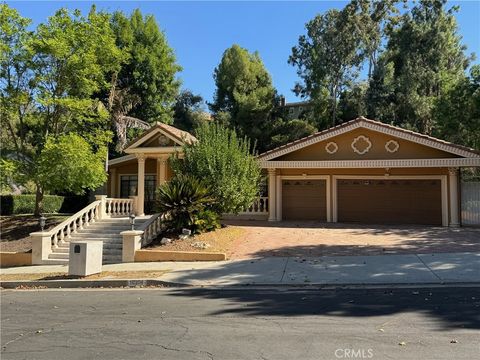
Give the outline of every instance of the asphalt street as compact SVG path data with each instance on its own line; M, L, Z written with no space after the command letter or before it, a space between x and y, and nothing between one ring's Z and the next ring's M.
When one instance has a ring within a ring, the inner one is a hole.
M1 294L1 359L73 359L280 359L478 359L480 355L480 288L469 287L421 289L346 289L342 290L308 289L262 289L246 288L230 290L193 289L39 290L3 290Z

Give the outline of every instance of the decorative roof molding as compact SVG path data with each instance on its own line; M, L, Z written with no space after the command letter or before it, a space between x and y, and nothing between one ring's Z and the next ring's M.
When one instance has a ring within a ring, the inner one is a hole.
M317 133L268 151L258 156L258 160L267 161L295 151L311 145L334 137L351 131L360 128L367 129L426 146L467 158L480 158L480 153L474 150L458 145L422 134L411 131L369 119L361 117L348 122Z
M337 160L315 161L276 161L258 160L261 167L266 169L285 168L340 168L404 168L427 167L480 167L480 157L477 158L452 158L430 159L400 159L378 160Z

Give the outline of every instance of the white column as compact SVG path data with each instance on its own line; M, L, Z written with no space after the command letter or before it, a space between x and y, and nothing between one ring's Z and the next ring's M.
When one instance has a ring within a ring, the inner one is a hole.
M276 175L276 217L277 221L282 221L282 182L281 177L280 175Z
M459 223L458 188L458 176L459 172L458 168L449 168L449 193L450 215L450 220L449 227L457 227L461 224Z
M157 159L157 186L159 186L165 183L166 181L166 171L167 159L162 157L158 158Z
M111 198L115 198L116 196L116 168L110 168L110 196Z
M137 179L138 183L137 198L137 210L139 216L144 215L144 194L145 188L144 190L145 174L145 158L144 154L139 154L137 155L138 167L138 174Z
M268 175L269 181L268 188L269 200L268 198L269 204L269 215L268 220L271 221L275 221L277 220L276 215L276 179L275 175L276 171L275 169L268 169Z

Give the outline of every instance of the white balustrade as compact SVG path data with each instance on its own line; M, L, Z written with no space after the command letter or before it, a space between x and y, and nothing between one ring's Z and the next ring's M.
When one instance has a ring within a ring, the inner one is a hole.
M260 197L255 200L255 201L249 208L242 212L239 213L241 214L268 214L269 205L268 202L268 197Z
M106 214L109 216L127 216L134 212L134 200L130 198L129 199L123 198L106 198Z
M142 246L145 246L152 242L162 230L162 218L161 214L155 214L150 217L138 230L143 231L142 240Z
M70 217L49 231L34 233L30 234L34 237L36 236L46 240L49 239L50 243L53 248L58 248L58 245L64 243L69 240L72 234L83 228L83 226L87 226L94 222L100 218L100 208L103 202L99 200L90 204L86 207Z

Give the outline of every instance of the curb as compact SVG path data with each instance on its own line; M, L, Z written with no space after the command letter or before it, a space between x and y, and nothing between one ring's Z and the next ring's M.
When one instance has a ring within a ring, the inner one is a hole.
M27 280L21 281L4 281L0 283L0 287L4 289L39 288L55 288L59 289L88 288L120 288L153 287L189 287L189 285L158 280L150 279L130 279L126 280L118 279L112 280L47 280L31 281Z
M252 284L216 285L195 285L165 281L153 279L114 279L110 280L47 280L31 281L27 280L19 281L5 281L0 283L0 288L7 289L18 289L41 288L64 289L91 288L134 288L151 287L174 288L184 288L210 290L245 290L245 288L251 289L264 290L284 289L307 290L315 289L320 290L376 289L395 288L399 289L404 288L438 288L461 287L469 287L480 288L480 282L460 282L426 283L355 283L333 284L318 283L304 284Z

